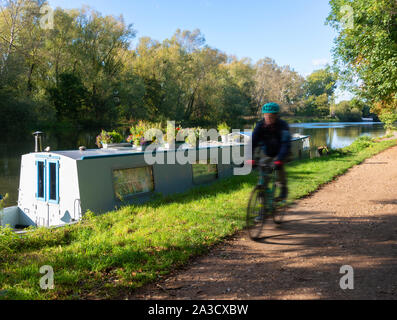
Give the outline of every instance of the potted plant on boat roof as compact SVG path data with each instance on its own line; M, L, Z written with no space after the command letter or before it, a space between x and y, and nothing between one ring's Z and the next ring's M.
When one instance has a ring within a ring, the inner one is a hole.
M153 144L158 144L156 133L157 129L161 131L161 124L157 123L152 123L143 121L139 121L135 126L132 126L130 130L131 134L128 138L128 142L133 142L136 149L140 151L144 151L147 147ZM145 139L149 137L151 139Z
M115 131L109 132L102 130L102 132L98 135L96 139L96 143L99 148L101 148L108 149L106 148L121 146L123 139L122 135L114 130Z
M186 129L185 134L187 136L185 140L186 142L187 143L193 147L197 147L198 148L200 144L200 140L201 142L203 138L203 129L201 128L189 128L191 129Z
M218 131L222 139L222 143L227 143L228 141L228 135L230 134L231 128L226 124L228 123L223 123L219 125L218 126Z
M142 150L142 145L144 141L144 138L145 126L143 121L139 121L137 125L131 127L130 130L131 135L130 136L127 141L132 142L133 142L135 148L139 150Z

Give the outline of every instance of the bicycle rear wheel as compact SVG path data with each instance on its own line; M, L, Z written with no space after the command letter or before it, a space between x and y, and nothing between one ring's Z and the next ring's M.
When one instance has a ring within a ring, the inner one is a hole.
M263 227L266 221L269 216L267 210L266 192L264 187L257 186L252 193L248 204L246 221L247 225L247 229L249 237L253 240L258 240L262 232Z
M273 220L276 224L280 225L284 222L285 212L285 208L282 203L283 202L275 202L274 201L272 211L273 209ZM276 179L272 181L274 188L274 195L275 201L281 198L281 186L276 180L278 179Z

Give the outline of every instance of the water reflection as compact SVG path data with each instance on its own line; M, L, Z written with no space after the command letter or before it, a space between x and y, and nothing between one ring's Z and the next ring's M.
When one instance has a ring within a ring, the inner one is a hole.
M311 143L314 153L319 146L327 146L330 148L342 148L348 146L357 138L361 136L366 135L373 137L378 137L384 135L385 131L382 124L378 123L317 123L315 124L297 124L291 125L291 132L312 136ZM18 139L14 136L2 138L6 140L0 141L0 194L9 193L10 197L8 205L16 205L18 194L21 156L34 151L34 139L32 135L28 135ZM55 133L49 133L44 136L43 143L43 148L50 146L52 150L65 150L76 149L80 146L85 146L88 148L96 148L95 139L98 132L81 131L77 130L71 132L66 130Z
M382 123L319 123L317 124L297 124L291 125L291 133L298 133L304 135L310 135L311 139L312 147L315 148L323 146L334 149L347 147L359 137L366 135L372 137L379 137L385 135L385 131Z

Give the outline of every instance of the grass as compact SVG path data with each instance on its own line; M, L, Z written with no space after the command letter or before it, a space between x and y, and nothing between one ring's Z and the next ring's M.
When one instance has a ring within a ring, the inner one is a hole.
M8 229L0 229L0 299L72 299L113 298L122 297L133 290L143 285L157 280L171 271L187 263L191 257L206 253L211 247L244 228L245 213L248 197L257 180L256 175L236 177L220 181L212 185L195 189L187 193L157 200L142 206L129 206L102 216L89 213L82 222L76 225L54 230L38 229L25 236L18 236ZM342 150L334 151L328 156L316 159L292 162L288 167L290 191L290 201L309 195L321 186L366 159L392 146L396 145L396 141L374 141L368 138L361 138L351 146ZM53 266L55 276L55 290L42 291L39 286L40 277L44 276L38 272L43 265Z

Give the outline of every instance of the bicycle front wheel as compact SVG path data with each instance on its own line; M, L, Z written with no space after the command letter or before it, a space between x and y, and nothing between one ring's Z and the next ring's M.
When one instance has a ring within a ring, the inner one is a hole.
M269 216L267 210L266 192L265 187L257 186L252 193L249 202L247 210L247 229L249 237L253 240L258 240L262 232L264 224Z

